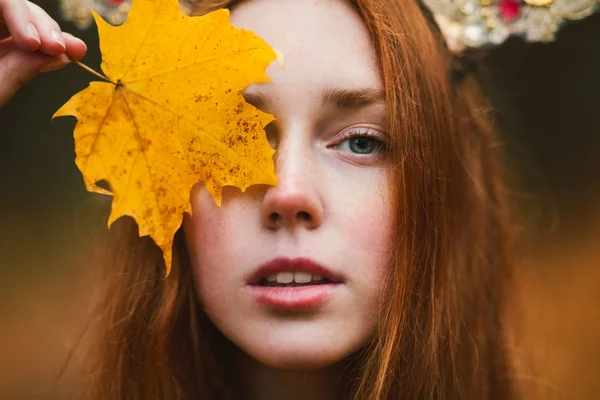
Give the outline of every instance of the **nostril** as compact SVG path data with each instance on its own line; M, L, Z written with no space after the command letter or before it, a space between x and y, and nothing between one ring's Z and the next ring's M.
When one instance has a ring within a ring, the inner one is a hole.
M272 212L269 216L269 218L273 223L278 222L281 218L281 216L276 212Z
M298 212L298 218L301 220L305 221L310 222L311 220L312 219L310 214L306 212L302 211L300 212Z
M268 222L271 227L275 227L280 225L283 221L287 219L283 214L276 212L271 212L268 216ZM312 224L314 220L312 216L309 212L301 211L295 212L295 221L302 223ZM289 223L293 223L291 220L291 214Z

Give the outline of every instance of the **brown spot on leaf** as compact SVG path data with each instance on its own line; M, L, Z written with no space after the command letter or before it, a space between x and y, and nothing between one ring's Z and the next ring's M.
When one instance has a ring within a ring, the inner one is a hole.
M140 149L142 152L146 152L152 142L151 140L146 138L142 138L140 142Z

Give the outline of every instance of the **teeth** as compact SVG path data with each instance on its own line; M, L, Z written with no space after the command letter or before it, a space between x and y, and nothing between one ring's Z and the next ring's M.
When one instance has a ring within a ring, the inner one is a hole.
M278 272L276 275L276 279L278 283L290 283L294 281L294 272L289 271L285 271L283 272Z
M297 283L306 283L310 282L313 278L311 274L307 272L303 271L295 271L294 274L294 281Z
M323 283L324 279L322 275L314 274L304 271L284 271L276 273L270 274L266 276L266 280L271 283L288 284L293 283L304 284L312 282L316 282Z

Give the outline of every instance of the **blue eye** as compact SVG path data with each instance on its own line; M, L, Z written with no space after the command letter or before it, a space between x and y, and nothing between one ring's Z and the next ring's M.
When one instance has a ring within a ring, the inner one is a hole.
M341 140L336 147L343 150L351 152L358 155L367 155L376 154L384 152L385 144L380 134L376 133L369 129L363 129L356 131L349 131L344 134L344 140Z
M377 147L377 142L375 139L366 137L354 137L348 140L349 148L353 153L360 154L371 154Z

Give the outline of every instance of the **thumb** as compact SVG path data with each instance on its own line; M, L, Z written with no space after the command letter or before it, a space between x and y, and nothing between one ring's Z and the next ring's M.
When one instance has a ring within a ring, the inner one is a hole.
M0 59L0 107L7 103L18 90L27 82L37 75L39 72L48 71L59 68L69 63L68 57L63 54L59 56L49 56L38 53L17 50L10 52Z

